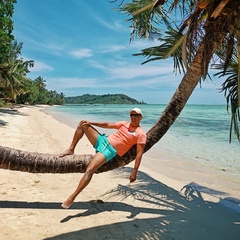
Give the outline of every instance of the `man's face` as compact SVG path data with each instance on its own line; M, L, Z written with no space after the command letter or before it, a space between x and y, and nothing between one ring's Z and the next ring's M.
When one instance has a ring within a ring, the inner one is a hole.
M140 122L142 118L142 115L137 113L138 112L132 111L131 110L130 115L131 123L134 125L139 125Z

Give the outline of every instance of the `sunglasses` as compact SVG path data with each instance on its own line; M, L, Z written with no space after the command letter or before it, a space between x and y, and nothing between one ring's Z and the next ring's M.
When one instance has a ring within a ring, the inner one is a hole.
M137 117L141 116L141 114L130 114L130 117Z

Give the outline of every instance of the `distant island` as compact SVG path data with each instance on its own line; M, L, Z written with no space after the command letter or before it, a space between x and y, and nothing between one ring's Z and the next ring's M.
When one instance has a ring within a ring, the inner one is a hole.
M99 95L83 94L85 95L70 97L65 97L65 104L146 104L146 103L142 101L140 102L126 95L122 94L113 94Z

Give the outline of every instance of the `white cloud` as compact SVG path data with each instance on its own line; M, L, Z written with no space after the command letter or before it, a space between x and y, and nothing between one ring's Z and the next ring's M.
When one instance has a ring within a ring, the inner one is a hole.
M100 52L104 53L119 52L117 51L126 50L127 48L127 46L125 45L105 45L103 50Z
M88 63L90 66L96 69L106 70L108 68L103 64L94 60L89 60Z
M115 79L128 79L144 77L161 76L164 74L172 74L172 66L163 66L161 65L157 66L137 65L129 65L131 66L122 67L118 67L109 69L109 73L111 78Z
M159 45L160 45L160 41L156 40L148 39L135 39L129 43L129 48L133 49L139 52L143 49L149 48L151 47L155 47Z
M76 78L48 78L48 86L57 88L56 87L63 89L66 88L82 88L89 87L93 86L96 87L98 80L93 78L78 78L74 77Z
M96 23L100 25L104 28L109 29L109 30L117 32L118 31L124 31L129 30L124 26L122 25L120 19L119 21L112 19L105 19L105 17L101 17L101 16L94 15L92 19L96 21Z
M46 64L42 62L34 60L34 67L29 70L32 72L37 72L48 71L52 71L55 69L49 65Z
M70 51L70 55L74 56L74 57L79 59L91 57L93 54L92 55L92 51L91 49L83 48L81 49Z

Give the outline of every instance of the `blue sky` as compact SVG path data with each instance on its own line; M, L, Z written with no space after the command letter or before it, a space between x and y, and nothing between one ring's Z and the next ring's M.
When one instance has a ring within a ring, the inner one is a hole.
M169 102L183 76L173 74L173 60L157 61L143 65L140 64L146 59L142 57L131 56L135 53L139 53L141 49L151 46L155 46L158 42L149 40L136 40L130 43L130 23L125 20L129 17L116 11L117 5L106 0L33 0L19 0L16 4L13 18L14 24L14 35L18 42L23 42L22 57L26 60L34 60L35 65L27 77L34 79L41 75L46 82L48 90L54 90L67 96L76 96L86 94L109 94L122 93L141 101L164 104ZM216 79L208 81L197 87L188 102L192 104L226 104L222 93L218 93L222 80Z

